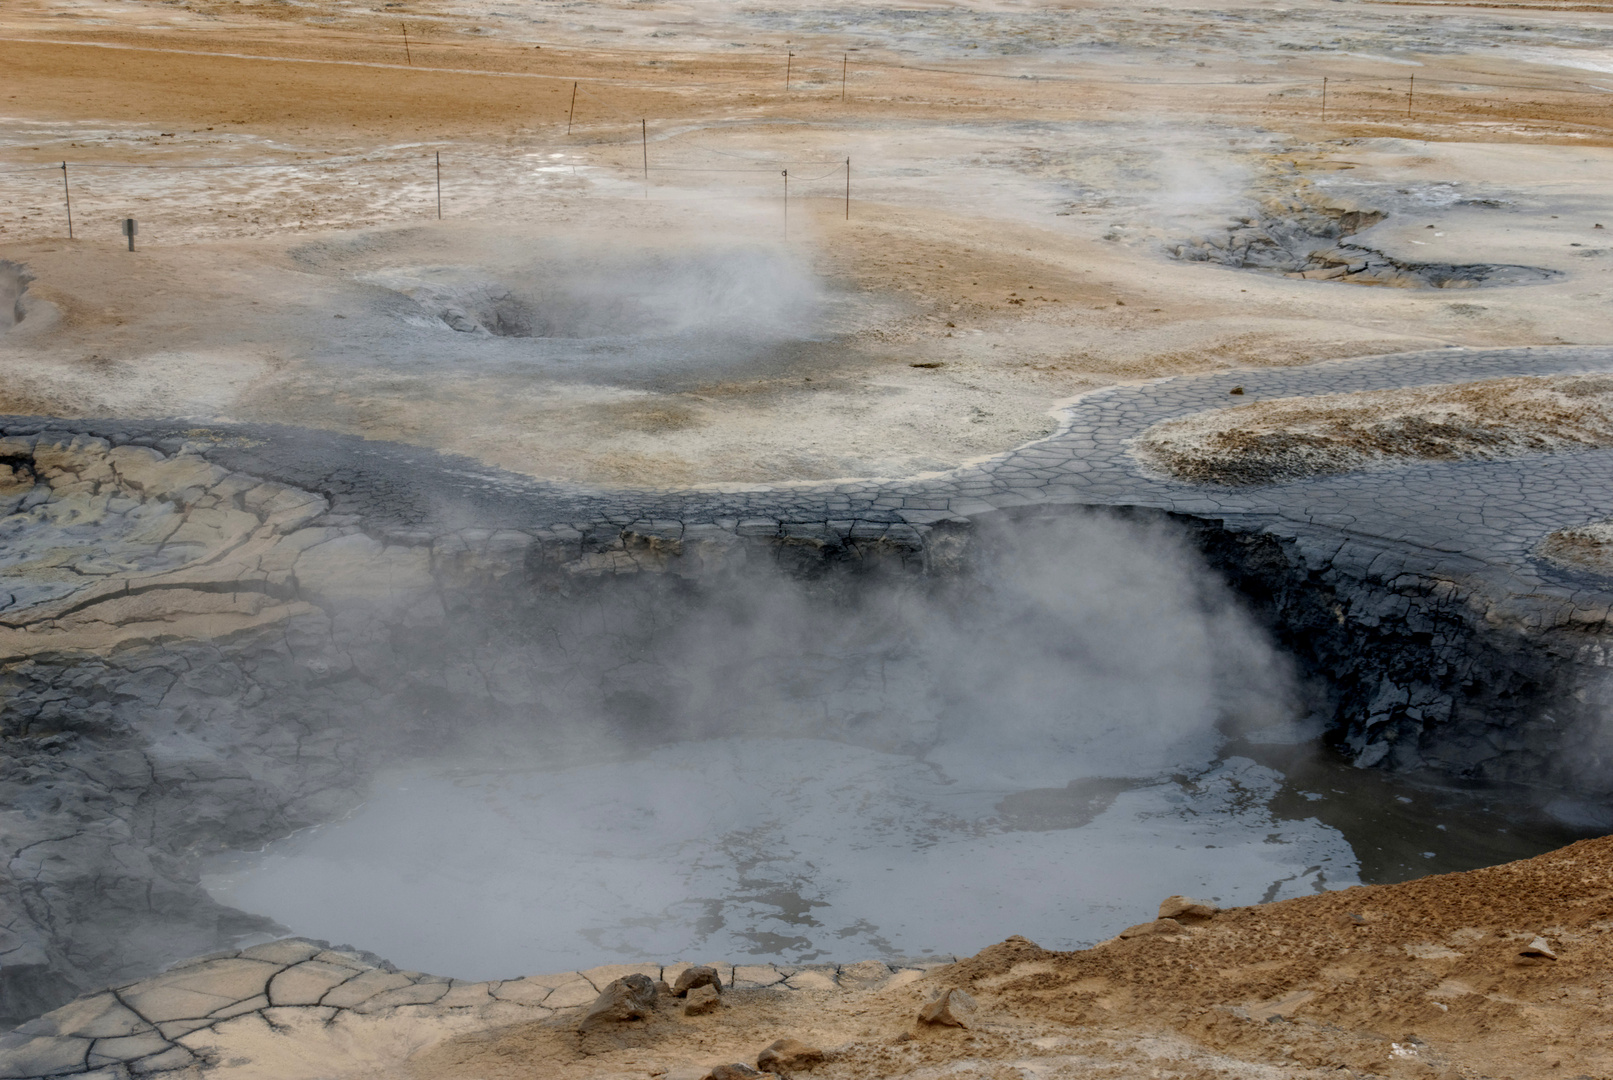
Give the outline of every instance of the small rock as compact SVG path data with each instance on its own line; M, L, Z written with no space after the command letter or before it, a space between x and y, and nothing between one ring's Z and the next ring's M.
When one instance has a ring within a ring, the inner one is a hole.
M473 333L481 328L479 324L460 308L454 307L449 307L442 312L441 319L456 332Z
M1241 386L1237 386L1229 390L1229 394L1241 396L1245 394L1244 388Z
M642 974L631 974L612 982L601 992L578 1025L578 1033L585 1033L603 1025L623 1022L644 1017L653 1009L657 992L654 981Z
M1151 935L1179 933L1184 930L1183 925L1172 918L1161 918L1152 922L1140 924L1130 927L1120 933L1119 937L1123 939L1129 939Z
M960 989L948 989L922 1008L918 1018L921 1023L935 1025L957 1027L967 1027L976 1010L976 1004L972 997Z
M1212 903L1179 895L1174 895L1165 899L1160 905L1157 918L1162 919L1173 919L1181 922L1210 920L1221 910Z
M882 962L874 960L867 960L842 967L839 973L840 986L860 989L867 988L884 981L891 975L891 969Z
M735 1063L715 1066L702 1080L755 1080L755 1078L774 1075L759 1072L742 1063Z
M824 1051L790 1038L784 1038L776 1041L759 1054L756 1064L760 1070L775 1072L789 1072L809 1068L826 1060Z
M721 1008L722 1004L719 992L713 985L703 984L688 991L683 1009L684 1014L690 1016L707 1014Z
M715 968L708 966L696 966L685 969L678 977L671 990L675 996L684 997L694 988L705 986L712 986L718 994L723 989L719 973Z
M1544 937L1536 936L1529 945L1518 953L1520 961L1527 963L1533 963L1543 961L1554 961L1559 959Z

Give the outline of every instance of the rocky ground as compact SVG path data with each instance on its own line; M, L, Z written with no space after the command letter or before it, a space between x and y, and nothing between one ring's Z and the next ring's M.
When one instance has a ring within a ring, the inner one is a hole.
M1606 989L1613 842L1595 839L1523 862L1392 886L1364 887L1230 911L1184 897L1166 898L1156 915L1088 951L1050 952L1019 936L957 963L906 967L875 962L812 968L718 964L625 965L488 983L464 983L397 969L361 952L294 939L183 963L160 976L89 995L24 1026L0 1040L0 1076L91 1075L101 1080L153 1074L217 1078L591 1078L666 1077L685 1080L763 1075L841 1077L1321 1077L1602 1076L1613 1060Z

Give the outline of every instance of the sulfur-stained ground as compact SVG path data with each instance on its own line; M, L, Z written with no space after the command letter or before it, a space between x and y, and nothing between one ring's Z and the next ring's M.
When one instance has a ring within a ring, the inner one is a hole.
M1054 429L1056 403L1115 381L1456 345L1597 344L1609 339L1609 129L1601 81L1613 28L1602 10L1256 2L1225 9L949 5L910 13L854 2L805 11L692 3L298 5L25 0L0 15L0 54L9 72L0 123L0 253L32 274L25 317L3 339L0 411L206 417L302 424L458 451L531 475L610 484L746 483L913 474L1000 452ZM540 316L513 338L464 301L510 294ZM615 310L616 321L569 325L556 296ZM137 251L126 251L117 222L138 219ZM64 160L77 239L65 241Z

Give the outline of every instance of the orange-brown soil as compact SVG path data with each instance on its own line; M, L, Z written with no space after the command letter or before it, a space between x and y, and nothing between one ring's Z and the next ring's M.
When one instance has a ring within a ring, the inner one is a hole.
M666 1010L651 1020L580 1040L572 1017L452 1038L414 1058L408 1076L444 1080L610 1076L700 1077L713 1063L750 1061L775 1039L789 1037L830 1050L829 1061L809 1073L824 1078L951 1076L978 1078L1098 1076L1168 1078L1327 1076L1458 1077L1601 1077L1613 1073L1613 838L1585 841L1531 860L1389 886L1358 888L1223 912L1200 924L1108 942L1079 953L1050 952L1017 937L911 982L863 991L736 992L718 1015L688 1019ZM946 987L965 988L980 1004L968 1029L926 1027L915 1022L920 1005ZM1556 958L1525 955L1542 936Z

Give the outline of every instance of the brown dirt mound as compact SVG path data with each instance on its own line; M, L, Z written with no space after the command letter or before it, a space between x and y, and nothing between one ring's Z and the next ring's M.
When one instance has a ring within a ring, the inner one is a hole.
M1582 842L1535 859L1391 886L1363 887L1222 913L1204 928L1116 941L1079 953L1047 953L1021 940L994 947L951 969L953 977L1004 1012L1084 1026L1163 1029L1187 1034L1205 1046L1266 1064L1436 1075L1453 1067L1463 1074L1604 1076L1613 1071L1613 1019L1605 987L1613 956L1613 838ZM1536 937L1544 937L1557 958L1525 956Z
M838 1080L872 1077L1262 1077L1600 1077L1613 1075L1613 1018L1607 986L1613 963L1613 837L1582 842L1532 860L1390 886L1362 887L1221 913L1209 920L1059 954L1016 937L913 982L858 991L733 993L721 1014L695 1022L663 1018L623 1033L610 1043L590 1045L558 1019L450 1039L413 1060L410 1076L445 1078L644 1076L697 1080L715 1063L749 1061L779 1037L796 1037L829 1051L810 1075ZM919 1006L945 987L965 987L980 1007L968 1029L934 1028L916 1023ZM1530 951L1541 936L1553 958Z
M1266 400L1156 423L1138 439L1133 452L1146 464L1183 481L1229 485L1268 484L1419 460L1501 459L1527 454L1613 446L1613 376L1589 375L1499 378L1468 383Z

